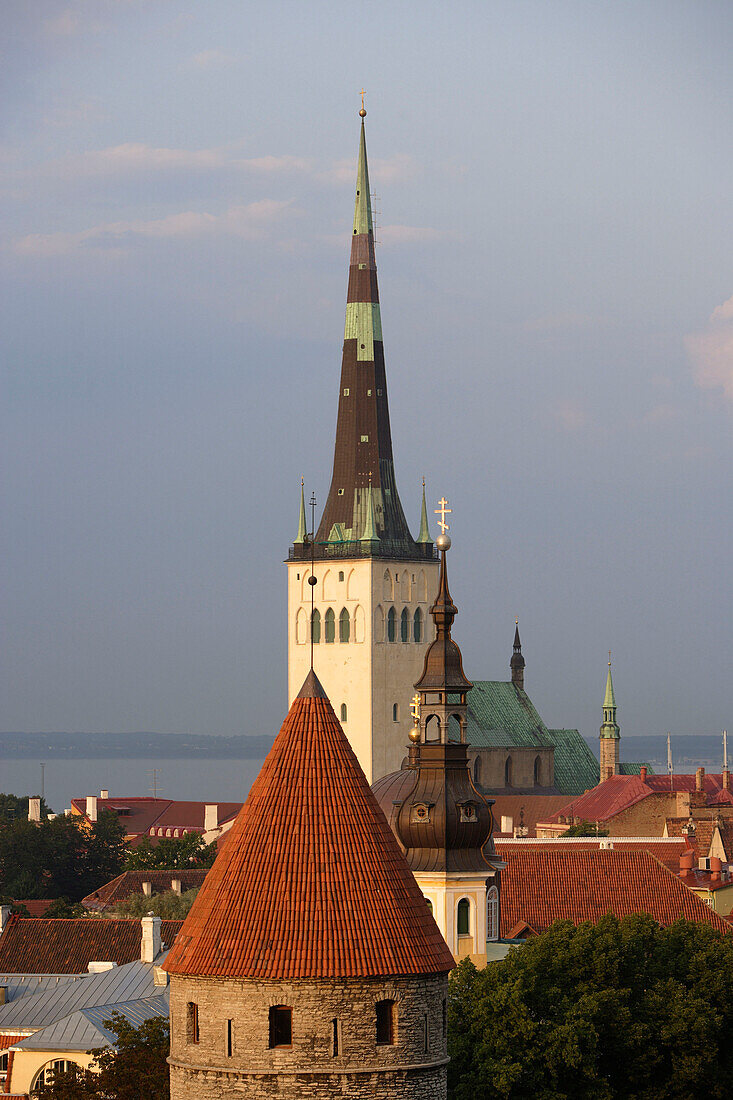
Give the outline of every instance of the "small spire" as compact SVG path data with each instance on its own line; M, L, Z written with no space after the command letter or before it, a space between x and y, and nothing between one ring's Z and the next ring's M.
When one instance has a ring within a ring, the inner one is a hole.
M359 541L364 542L379 541L379 536L376 523L372 486L370 477L368 489L367 516L364 531Z
M606 688L603 706L604 708L616 708L616 704L612 678L611 667L610 650L609 653L608 670Z
M305 506L304 495L304 479L301 477L300 511L299 518L298 529L294 544L304 544L307 538L307 530Z
M515 685L523 689L524 687L524 678L525 660L522 654L520 637L518 627L518 616L515 620L515 633L513 645L513 653L510 660L511 680Z
M425 480L423 476L422 483L422 503L421 510L420 529L417 541L420 544L431 544L432 540L429 529L425 490Z

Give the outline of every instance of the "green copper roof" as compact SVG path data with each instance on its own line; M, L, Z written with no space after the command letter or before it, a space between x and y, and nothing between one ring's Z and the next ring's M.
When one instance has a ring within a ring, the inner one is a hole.
M599 765L587 744L576 729L548 729L525 691L512 682L496 681L474 681L474 687L468 697L467 741L478 748L541 748L554 747L555 786L561 794L579 794L596 785L599 780Z
M364 121L362 120L361 127L357 174L357 186L353 230L353 234L366 234L373 231L371 204L370 196Z
M648 763L640 762L621 762L619 766L620 774L625 775L639 775L642 767L647 768L647 774L651 775L655 774L653 769Z
M417 542L423 544L428 543L432 543L432 539L429 531L425 492L425 485L423 480L422 495L422 499L420 529Z
M615 708L616 704L613 686L610 661L609 661L606 687L604 700L603 704L604 708Z
M379 539L374 509L374 501L371 483L368 488L368 505L367 516L363 534L360 541L364 542L369 541L378 541Z
M305 511L304 492L303 484L301 481L301 490L300 509L298 529L294 544L301 544L305 542L307 534L306 515Z

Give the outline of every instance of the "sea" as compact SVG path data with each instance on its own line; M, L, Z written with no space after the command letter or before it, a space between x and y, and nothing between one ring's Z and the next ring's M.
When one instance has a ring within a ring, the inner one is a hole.
M111 797L127 797L153 795L176 800L190 800L206 802L244 801L265 759L211 759L205 758L145 759L139 758L55 759L47 757L42 771L39 761L20 759L0 759L0 793L11 793L19 796L43 794L52 811L58 813L71 806L71 799L98 794L103 789L109 790Z

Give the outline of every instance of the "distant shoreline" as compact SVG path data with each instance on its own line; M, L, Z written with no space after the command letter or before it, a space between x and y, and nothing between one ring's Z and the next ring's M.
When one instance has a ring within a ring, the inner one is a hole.
M273 739L269 736L236 736L232 737L143 733L94 734L55 732L51 733L0 733L0 759L14 760L125 759L210 759L243 760L262 759L269 752Z

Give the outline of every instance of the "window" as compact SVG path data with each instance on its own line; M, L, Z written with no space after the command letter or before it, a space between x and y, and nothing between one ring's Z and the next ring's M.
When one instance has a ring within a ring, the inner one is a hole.
M335 614L332 608L328 608L324 616L325 634L325 641L327 644L334 643L335 639Z
M373 390L369 389L367 391L367 396L372 396L372 391Z
M8 1053L0 1054L0 1080L4 1078L7 1074Z
M387 616L387 636L388 642L396 642L396 612L394 607L390 607Z
M316 609L313 610L311 622L311 633L313 644L319 644L321 640L321 617L320 612Z
M48 1063L43 1067L34 1080L31 1089L31 1093L42 1085L52 1085L54 1080L54 1075L69 1072L74 1067L79 1068L76 1063L66 1060L55 1060Z
M347 707L346 703L342 703L340 709L340 718L341 722L347 721L348 714Z
M422 1019L423 1041L423 1049L426 1054L429 1050L429 1030L428 1015L424 1013Z
M467 898L463 898L458 902L457 911L457 932L458 936L466 936L470 935L470 904Z
M350 392L349 388L344 388L343 392L343 396L349 396Z
M340 496L344 495L344 490L343 488L339 488L338 491L338 495Z
M193 1002L188 1002L187 1007L187 1042L192 1043L199 1043L199 1022L198 1005Z
M227 1019L226 1026L226 1056L231 1059L233 1052L233 1019Z
M337 1057L340 1052L339 1020L335 1017L331 1022L332 1055L333 1057Z
M395 1045L394 1025L395 1005L393 1000L383 1000L376 1003L376 1041L377 1045Z
M534 786L541 786L540 780L541 774L541 758L537 756L534 763Z
M272 1006L269 1010L269 1048L292 1046L292 1008L284 1006Z
M409 642L409 615L408 611L405 607L401 613L400 632L400 637L402 642Z
M399 703L393 703L392 716L393 722L399 722Z
M499 898L497 886L491 886L487 893L487 941L496 941L499 937Z
M339 571L338 578L340 582L344 582L344 571Z
M512 787L513 783L512 781L513 777L512 772L512 761L511 757L507 757L505 765L505 787Z
M345 643L349 642L350 636L350 616L347 609L343 608L339 617L339 640L341 643Z
M417 608L414 614L413 623L413 639L415 643L420 643L423 639L423 618L421 609Z
M369 435L361 435L361 442L364 443L368 443L369 439Z
M433 915L433 906L431 901L427 898L425 898L426 903L428 910L431 915Z
M474 763L474 782L478 787L481 782L481 757L477 756Z

